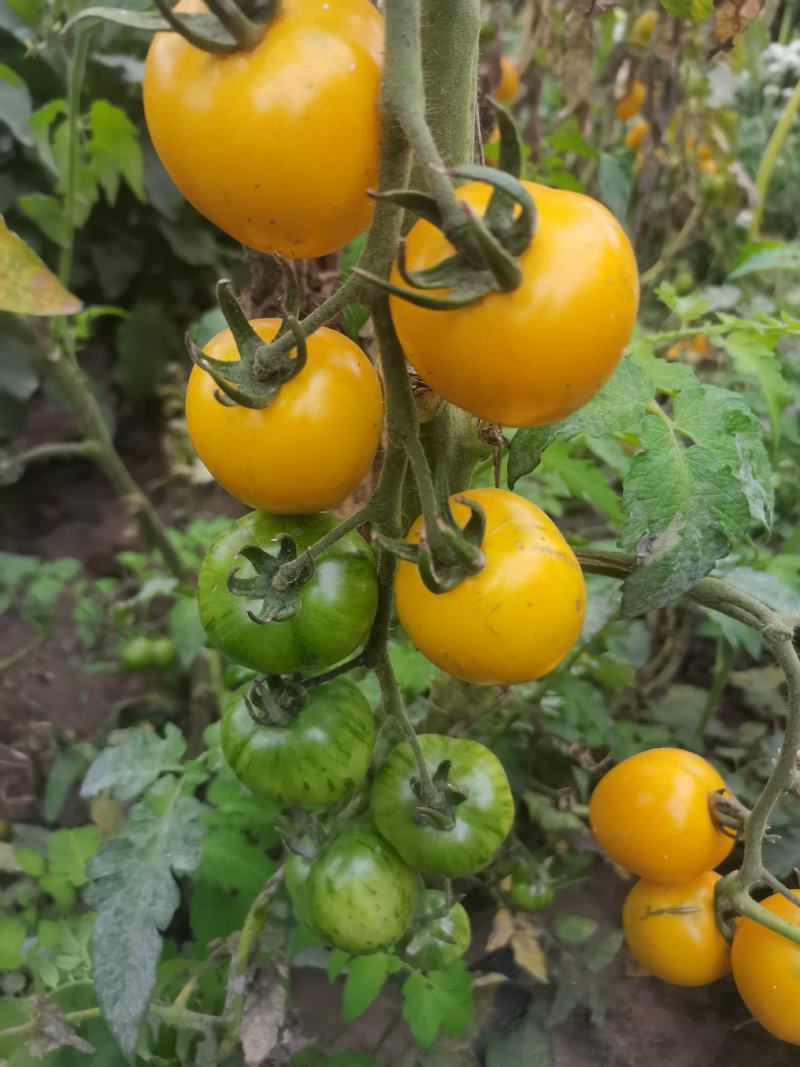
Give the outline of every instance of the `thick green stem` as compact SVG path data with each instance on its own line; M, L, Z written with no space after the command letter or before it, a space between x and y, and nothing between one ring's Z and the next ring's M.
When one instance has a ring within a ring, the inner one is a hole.
M170 540L166 529L151 502L137 485L115 448L103 415L88 381L75 360L60 349L55 349L49 358L41 358L41 365L73 412L95 459L125 503L137 518L146 541L160 553L171 573L181 581L189 575L186 566Z
M770 137L760 162L755 181L757 199L748 231L748 240L758 240L769 187L780 153L789 134L795 117L800 107L800 81L787 101Z
M400 725L413 752L417 765L421 787L421 801L424 806L434 807L438 799L438 791L433 782L414 728L406 713L396 678L388 655L385 651L374 669L380 685L383 705L387 714L395 718Z

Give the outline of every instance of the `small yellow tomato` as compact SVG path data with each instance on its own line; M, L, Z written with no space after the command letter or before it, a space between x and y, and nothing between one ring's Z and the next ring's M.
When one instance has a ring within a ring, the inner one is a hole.
M691 752L665 747L641 752L617 764L596 785L590 800L590 826L603 850L619 865L645 878L666 883L686 882L718 865L732 850L734 840L722 831L712 818L709 802L711 795L726 788L723 779L707 760Z
M659 12L655 9L650 9L645 11L636 18L629 32L628 37L629 43L637 47L645 48L650 41L659 21Z
M655 976L673 984L684 986L700 986L708 984L727 974L730 969L730 954L727 944L717 928L714 911L714 888L720 877L716 872L708 871L689 881L676 884L665 884L645 879L638 881L627 897L623 911L623 926L628 947L639 963Z
M650 124L645 119L641 119L633 123L626 132L624 138L624 144L627 149L633 152L638 152L645 140L650 130Z
M495 91L495 97L500 102L508 102L513 101L519 91L520 83L519 76L513 63L507 56L503 55L500 58L500 79Z
M616 111L617 116L620 121L627 121L639 113L647 95L646 85L638 79L634 79L627 88L624 94L617 102Z
M282 385L274 401L262 410L221 404L215 397L217 387L209 374L196 366L192 369L186 395L187 424L194 448L215 479L233 496L252 507L274 514L313 514L334 506L351 493L369 469L380 441L383 413L382 389L377 373L360 348L342 334L324 327L307 338L307 364L294 378ZM225 329L204 347L206 354L215 359L234 360L239 356L230 331ZM250 324L264 341L271 341L280 327L279 319L257 319Z
M800 945L748 918L738 920L732 946L732 967L734 980L740 995L751 1013L764 1028L776 1037L787 1042L800 1045ZM800 927L800 907L781 895L773 894L760 903L774 915ZM792 892L800 899L800 889Z
M505 490L486 488L473 490L451 497L451 507L457 522L462 526L470 515L467 506L457 501L459 495L480 503L486 514L486 530L482 545L487 564L478 574L467 577L453 590L436 595L426 588L414 563L400 562L396 580L396 602L399 619L413 644L434 663L449 674L469 682L489 684L515 684L538 679L558 665L580 636L586 605L586 592L583 574L574 553L550 518L527 499ZM417 544L423 527L421 516L410 528L407 540Z
M640 290L635 255L621 224L601 203L581 194L524 182L539 211L535 235L519 259L523 277L520 287L509 293L491 293L465 308L429 311L394 295L390 300L393 321L407 358L424 382L445 399L488 421L518 428L557 422L583 405L598 391L616 369L635 322ZM434 266L453 253L453 248L442 232L423 219L413 226L405 245L408 270L419 271ZM485 183L469 183L457 189L457 198L482 216L492 191ZM405 283L395 266L391 281L404 288Z
M382 17L368 0L283 0L258 45L229 55L213 55L196 48L175 32L155 34L146 58L143 86L145 117L157 153L179 190L199 212L240 242L259 251L280 254L292 259L324 255L344 246L368 225L373 211L366 190L377 187L380 150L379 100L383 39ZM200 0L181 0L175 10L179 13L207 10Z

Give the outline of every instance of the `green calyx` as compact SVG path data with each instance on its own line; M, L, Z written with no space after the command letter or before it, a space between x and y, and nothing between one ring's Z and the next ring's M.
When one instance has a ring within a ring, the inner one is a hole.
M260 611L248 610L247 614L252 621L260 625L287 620L295 615L300 607L300 589L314 574L313 560L306 554L298 558L296 543L289 535L281 534L275 539L279 545L279 551L275 556L256 545L247 545L238 553L250 563L255 572L253 576L241 577L238 568L231 572L227 580L227 588L232 595L262 601ZM295 564L290 568L286 568L286 564Z
M455 253L434 266L421 271L409 271L406 261L405 241L398 248L397 269L406 286L400 286L363 271L356 271L386 292L429 310L452 310L468 306L492 292L512 292L522 283L522 272L518 259L533 239L537 221L536 205L519 178L522 160L521 146L516 128L509 114L495 104L501 134L500 169L470 164L457 167L450 172L453 177L486 183L493 188L484 216L479 216L463 203L458 221L445 225L443 214L434 196L415 190L398 190L377 194L378 198L400 207L439 228L455 248ZM449 290L445 295L433 295L432 291Z
M455 808L467 799L466 795L449 782L449 776L452 765L451 760L445 760L440 763L431 779L436 795L432 798L426 795L425 787L420 778L415 776L410 780L411 788L420 801L414 815L414 821L421 825L428 824L441 831L448 832L455 828Z
M452 590L467 576L479 573L485 565L485 556L481 548L486 526L485 512L480 504L466 496L455 499L469 508L470 515L464 527L459 527L446 500L442 501L435 516L426 522L417 545L374 532L374 537L383 547L400 559L417 564L424 584L433 593L440 594ZM433 529L427 528L432 521Z
M253 409L262 409L270 405L277 396L282 385L293 378L304 368L307 358L306 338L294 314L287 314L273 342L269 343L262 340L251 326L228 281L218 282L217 293L220 307L234 339L240 358L233 361L219 360L208 355L196 345L187 332L186 339L187 350L194 363L211 376L218 387L217 400L229 406L237 405ZM287 334L292 334L293 344L280 343Z
M269 675L254 681L244 699L251 718L260 725L271 726L288 726L307 702L308 693L305 687L297 680L277 675Z

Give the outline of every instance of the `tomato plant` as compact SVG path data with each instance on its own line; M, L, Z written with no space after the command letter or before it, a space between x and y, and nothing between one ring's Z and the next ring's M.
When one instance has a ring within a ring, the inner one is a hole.
M763 1027L776 1037L793 1044L800 1044L800 945L748 918L738 919L731 949L731 960L734 980L738 991L750 1012ZM760 903L769 913L797 926L800 909L792 900L775 892ZM793 895L800 899L800 891L793 889Z
M256 409L221 404L216 397L218 390L212 378L198 366L192 369L186 395L187 426L197 453L220 484L244 504L275 514L313 514L337 504L355 489L371 465L380 440L383 412L381 387L377 374L363 352L344 335L324 328L309 338L307 364L294 378L284 384L275 400L267 407ZM229 361L239 357L230 330L223 330L204 347L210 357ZM251 324L260 337L269 342L279 330L279 319L261 319Z
M231 55L208 54L174 33L156 35L148 53L144 75L144 105L149 132L161 160L182 193L197 210L244 245L291 258L318 256L335 251L368 226L372 209L366 191L376 186L379 162L378 99L383 34L380 16L368 0L344 0L328 7L305 0L284 0L280 14L253 48ZM201 10L195 0L184 0L177 11ZM349 115L345 126L336 117Z
M337 948L356 953L373 951L397 943L407 926L415 909L418 891L417 877L387 842L372 829L367 821L357 820L347 824L340 834L328 843L306 868L297 860L293 861L294 870L290 884L298 914L307 915L311 926ZM307 873L307 880L301 880L301 872Z
M633 756L614 767L597 784L591 796L589 816L591 828L604 851L618 864L645 878L672 884L686 882L720 864L731 851L735 840L717 825L712 817L709 801L714 794L725 790L724 780L709 762L693 753L673 748L656 748Z
M456 310L429 310L395 296L391 297L392 317L407 358L422 379L447 400L484 419L509 426L532 426L556 422L588 402L616 369L632 330L638 305L639 285L635 256L623 228L602 204L578 193L523 182L535 202L538 214L535 236L520 258L523 281L512 293L490 293L478 303ZM407 238L405 256L408 270L417 271L433 267L453 250L445 236L427 221L418 221ZM488 185L472 182L456 190L458 201L477 213L485 212L490 194ZM403 285L397 269L392 280Z
M714 907L714 888L720 877L714 871L708 871L689 881L675 884L665 884L644 879L637 882L627 897L623 911L623 925L628 946L635 958L651 973L670 983L686 986L701 986L717 980L730 971L730 951L717 926Z
M544 870L532 871L524 864L516 865L511 875L510 899L513 906L519 910L533 912L542 910L551 904L555 895L552 883Z
M266 673L321 670L345 659L361 645L366 638L375 613L377 597L376 573L370 550L358 533L352 533L339 541L317 561L314 577L300 589L298 612L284 620L259 624L247 612L257 612L262 604L258 598L232 594L227 582L234 571L244 579L255 572L251 563L240 553L250 544L268 555L277 556L278 548L275 539L282 535L290 537L300 553L337 525L333 515L275 517L254 511L231 525L212 542L199 573L198 590L200 616L212 643L238 662Z
M446 827L439 820L414 817L427 801L419 792L416 761L410 745L404 741L393 750L376 777L371 792L372 813L378 830L413 868L429 873L452 876L474 872L486 866L497 852L510 830L514 815L514 803L504 770L494 754L482 745L466 739L430 734L417 737L422 753L431 775L444 764L446 772L441 787L445 794L445 805L452 808L452 825Z
M480 504L486 514L486 530L481 546L487 562L479 573L465 578L454 590L440 594L431 592L425 585L416 566L402 561L395 581L398 617L410 639L428 658L450 674L474 683L511 684L538 679L553 669L573 647L580 633L586 605L585 582L576 558L554 523L536 506L519 495L497 489L477 489L459 495ZM450 503L457 522L464 522L469 511L455 496ZM421 516L410 528L408 540L419 542L425 521Z
M299 712L286 711L284 723L260 723L254 719L243 694L237 695L225 711L221 732L222 749L229 764L241 781L256 793L283 804L316 805L336 802L349 795L364 779L372 753L374 738L373 716L368 701L353 683L345 679L335 679L310 690Z

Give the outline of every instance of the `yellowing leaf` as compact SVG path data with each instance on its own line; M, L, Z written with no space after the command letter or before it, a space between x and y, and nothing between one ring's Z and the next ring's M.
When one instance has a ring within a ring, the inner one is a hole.
M532 917L523 913L512 914L509 909L500 908L496 914L486 947L487 952L492 952L507 946L511 948L516 964L538 980L544 983L548 981L546 958L540 944L538 927Z
M0 310L20 314L47 316L73 314L83 306L80 300L64 288L58 279L24 241L8 229L4 221L0 216Z

